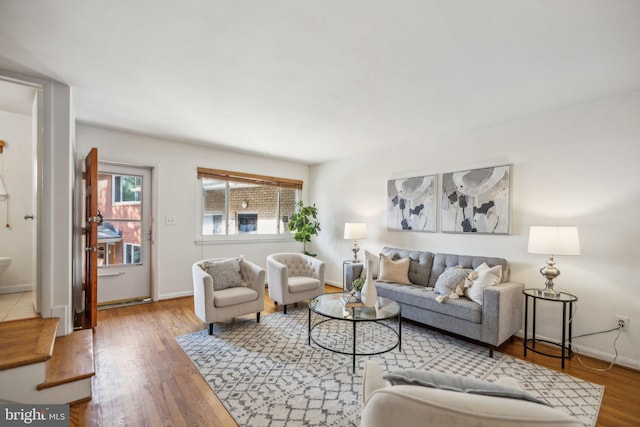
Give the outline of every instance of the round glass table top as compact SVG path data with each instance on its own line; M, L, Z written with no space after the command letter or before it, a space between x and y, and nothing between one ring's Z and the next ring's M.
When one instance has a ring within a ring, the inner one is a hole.
M566 302L573 302L579 300L576 296L566 292L562 291L556 291L552 293L547 292L543 289L524 289L523 292L527 296L551 301Z
M341 320L362 321L372 321L388 319L396 317L400 314L401 308L399 304L392 300L382 297L378 297L377 305L373 307L361 307L363 306L347 307L341 300L341 296L346 295L340 292L330 293L317 296L309 301L309 308L314 312L323 316Z

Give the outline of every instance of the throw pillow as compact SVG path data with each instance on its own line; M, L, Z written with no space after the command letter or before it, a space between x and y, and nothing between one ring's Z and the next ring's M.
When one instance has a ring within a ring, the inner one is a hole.
M490 268L484 263L480 266L469 276L472 278L471 286L467 287L464 294L470 299L475 302L482 305L483 303L483 293L485 288L495 285L500 283L502 275L502 267L498 265Z
M408 278L408 274L410 259L408 258L404 258L397 261L386 255L380 253L380 261L379 281L411 285L411 283Z
M213 279L214 291L217 291L229 288L243 286L242 279L240 273L240 258L230 258L230 259L210 261L205 261L203 268Z
M422 371L409 369L390 373L382 377L394 385L411 385L422 386L458 392L524 400L549 406L546 402L540 400L521 390L503 385L477 379L454 374L448 374L435 371Z
M456 290L459 285L464 284L467 277L473 270L469 269L465 269L461 266L447 268L438 278L434 287L434 292L439 293L437 294L448 296Z

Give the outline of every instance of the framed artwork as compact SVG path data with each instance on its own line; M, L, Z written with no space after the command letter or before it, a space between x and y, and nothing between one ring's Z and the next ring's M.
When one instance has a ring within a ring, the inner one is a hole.
M427 232L436 232L437 174L417 177L405 178L389 180L387 186L387 228L391 230Z
M442 174L442 186L440 214L442 232L457 233L510 234L511 165L476 169Z

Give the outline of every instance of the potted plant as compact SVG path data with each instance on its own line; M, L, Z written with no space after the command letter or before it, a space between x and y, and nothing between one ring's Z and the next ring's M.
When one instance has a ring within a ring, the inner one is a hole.
M365 282L365 279L361 278L358 278L352 281L352 289L355 293L356 298L360 299L361 295L362 294L360 294Z
M311 242L311 237L318 234L318 231L321 231L319 222L317 219L317 209L315 205L309 206L304 206L303 202L299 201L296 205L297 209L291 216L288 225L289 231L295 231L294 239L299 242L303 243L303 250L304 254L315 257L318 254L314 254L307 251L307 244Z

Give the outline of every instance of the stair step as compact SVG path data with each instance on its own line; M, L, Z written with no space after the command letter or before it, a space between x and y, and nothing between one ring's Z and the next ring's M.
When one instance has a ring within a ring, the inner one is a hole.
M84 379L89 378L95 375L93 347L93 331L89 329L75 331L67 336L58 337L55 341L55 346L52 357L46 362L46 376L45 381L37 386L38 391L39 390Z
M0 322L0 370L4 370L47 361L52 357L58 321L57 317L53 319L31 318L2 322Z

